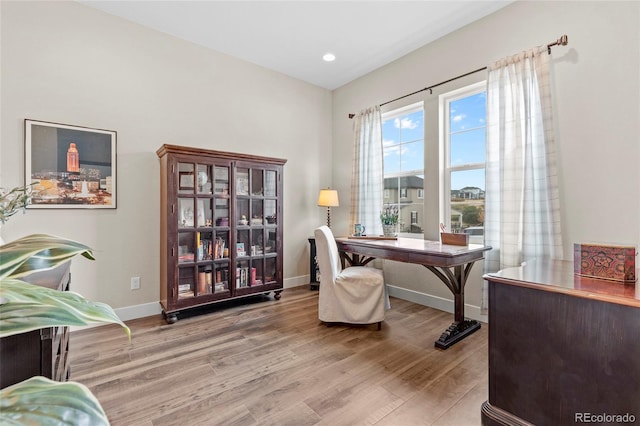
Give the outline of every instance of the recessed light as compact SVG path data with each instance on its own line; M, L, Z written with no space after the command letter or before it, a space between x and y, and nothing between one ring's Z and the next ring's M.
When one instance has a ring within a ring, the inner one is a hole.
M330 53L327 53L323 55L322 59L327 62L331 62L335 60L336 58L334 54Z

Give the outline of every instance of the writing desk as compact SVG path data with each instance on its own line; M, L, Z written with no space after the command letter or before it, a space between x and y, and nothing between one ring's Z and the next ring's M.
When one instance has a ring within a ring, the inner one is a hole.
M442 349L446 349L457 342L481 328L480 322L473 320L464 320L464 289L468 276L473 265L477 261L483 259L484 252L490 250L489 246L471 244L467 246L444 245L437 241L407 238L399 238L394 240L382 239L370 239L338 237L336 242L341 255L341 260L344 268L346 262L353 266L364 266L376 258L423 265L432 272L447 286L454 296L454 321L435 342L435 346Z

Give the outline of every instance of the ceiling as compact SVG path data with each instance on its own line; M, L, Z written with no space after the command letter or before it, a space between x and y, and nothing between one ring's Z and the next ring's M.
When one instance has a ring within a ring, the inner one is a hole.
M510 4L514 0L486 1L429 1L208 1L159 1L77 0L82 3L145 26L293 77L330 90L337 88L443 36ZM321 59L326 52L334 53L336 60L329 63Z

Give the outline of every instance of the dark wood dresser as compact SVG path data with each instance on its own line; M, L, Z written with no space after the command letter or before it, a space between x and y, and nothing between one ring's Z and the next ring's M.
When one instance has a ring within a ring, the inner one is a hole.
M58 381L65 381L69 378L68 352L69 332L68 327L52 327L19 334L0 339L0 389L22 381L34 376L43 376ZM70 261L50 271L40 272L26 276L23 280L33 284L63 291L69 290L70 280Z
M482 405L482 425L557 425L626 423L621 416L640 422L640 284L623 284L618 282L585 278L573 274L573 262L567 261L531 262L530 264L483 276L489 283L489 400Z

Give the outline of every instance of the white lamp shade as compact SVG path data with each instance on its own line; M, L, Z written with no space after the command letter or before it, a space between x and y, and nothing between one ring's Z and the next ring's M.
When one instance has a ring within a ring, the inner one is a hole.
M321 189L319 194L318 199L317 205L321 207L335 207L339 206L339 202L337 190L328 189L328 188L326 189Z

